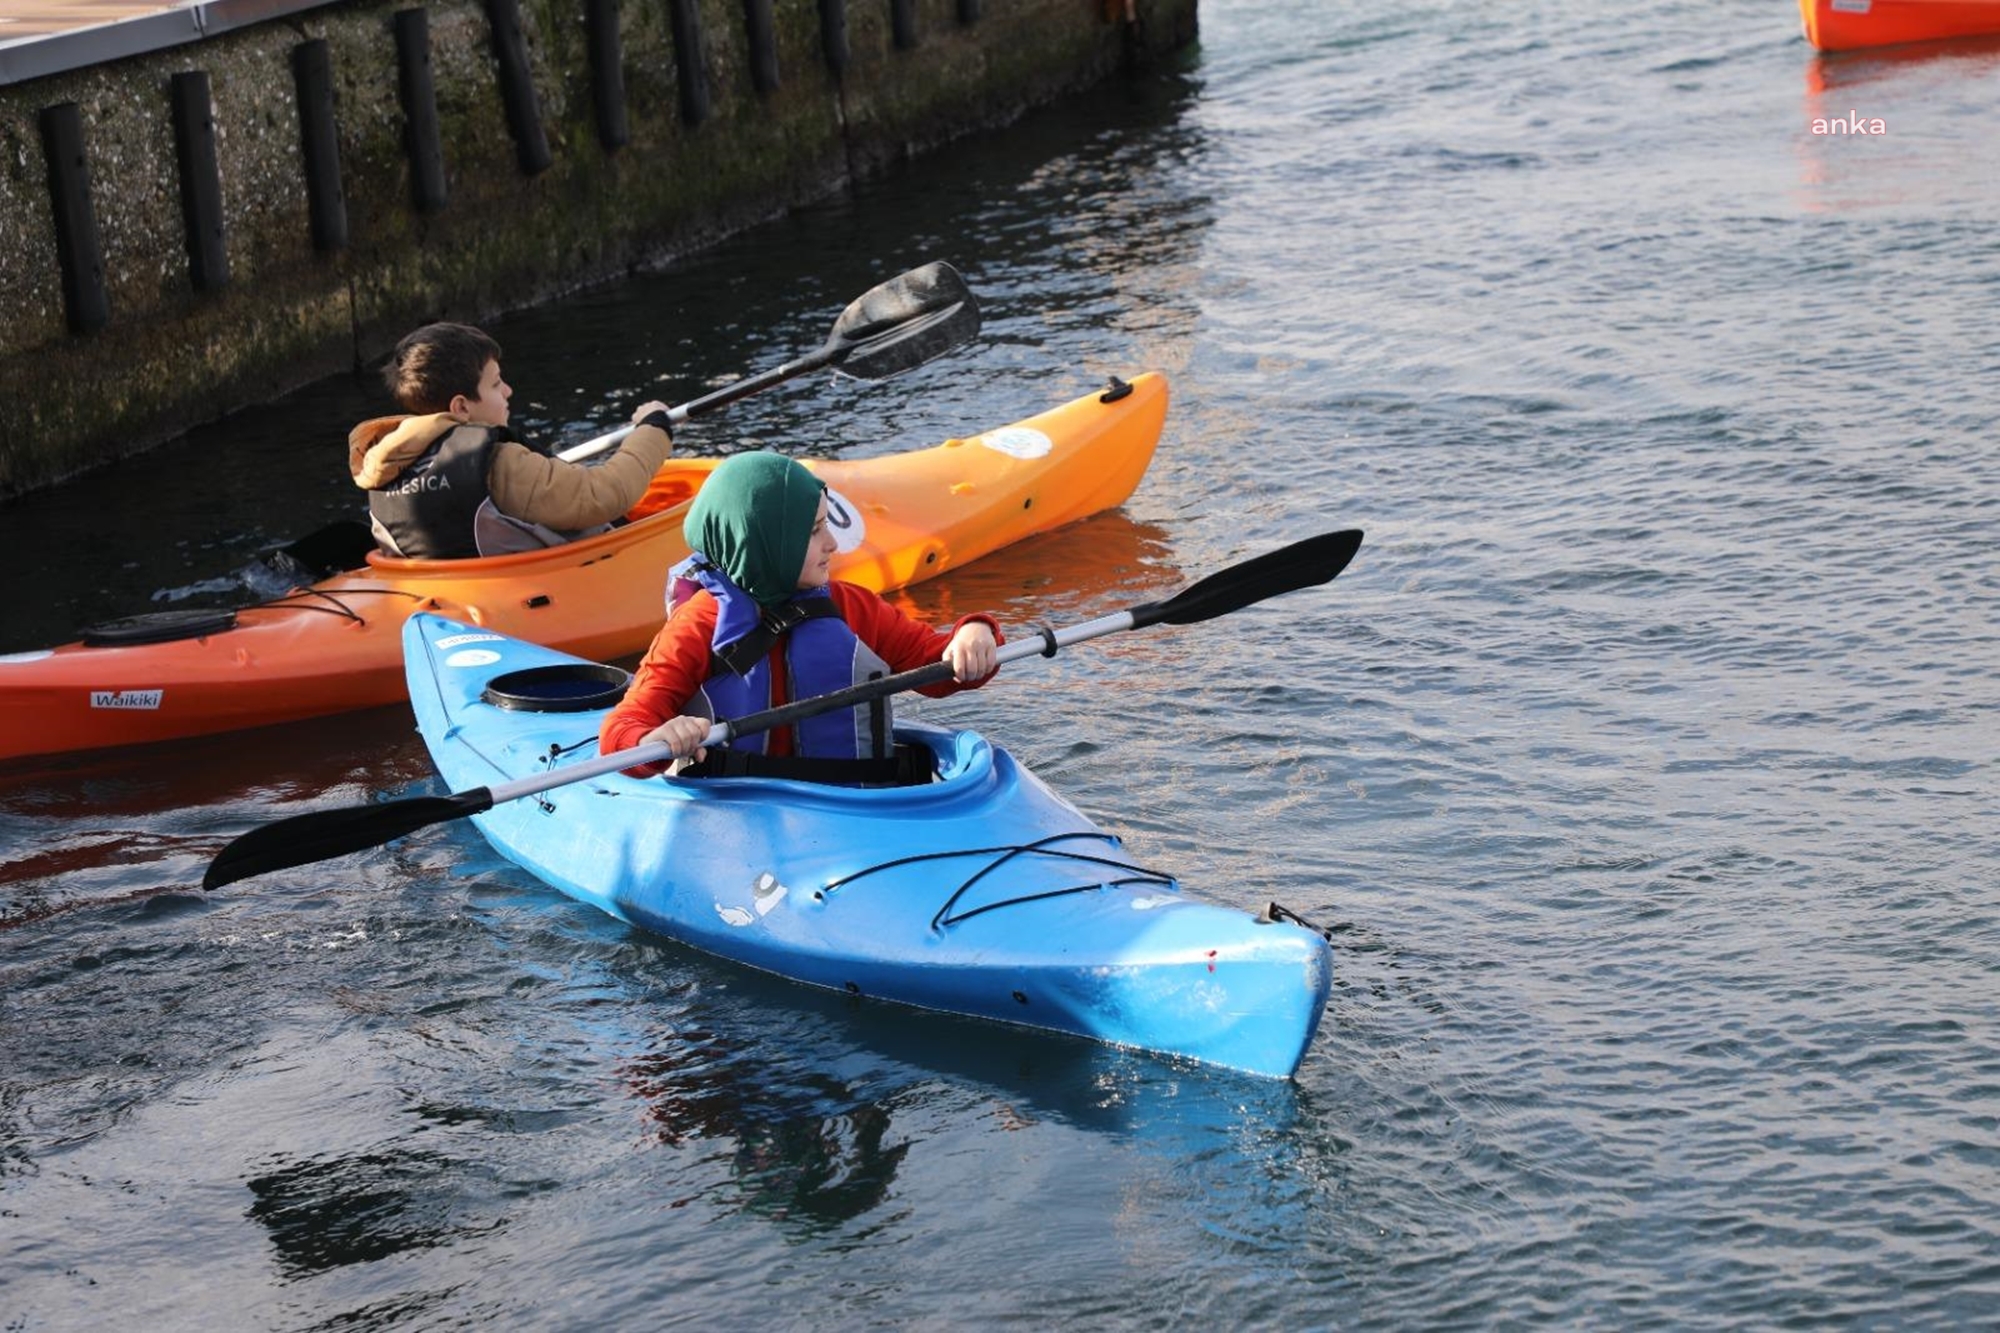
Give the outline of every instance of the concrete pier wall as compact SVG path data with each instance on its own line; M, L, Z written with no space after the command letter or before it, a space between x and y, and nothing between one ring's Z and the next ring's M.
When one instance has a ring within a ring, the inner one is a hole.
M374 359L410 326L431 318L482 319L685 251L1192 41L1197 0L449 0L424 6L363 0L311 9L186 45L0 87L0 498L61 479L322 375ZM429 176L398 53L398 23L408 50L427 50L438 132ZM620 59L593 77L591 38L603 42L613 16ZM330 73L332 125L315 121L314 72ZM205 72L212 118L188 113L200 82L174 78ZM494 36L518 14L518 59ZM65 120L81 137L73 152L62 148ZM508 65L528 76L503 92Z

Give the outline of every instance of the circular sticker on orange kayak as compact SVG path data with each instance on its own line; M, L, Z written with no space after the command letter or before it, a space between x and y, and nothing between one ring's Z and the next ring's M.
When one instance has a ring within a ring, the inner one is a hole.
M828 527L836 539L837 553L842 554L850 553L862 545L866 535L865 521L859 509L840 493L829 486L826 491L828 510Z
M985 433L979 437L979 442L986 447L1018 459L1032 459L1044 457L1052 451L1053 442L1047 434L1031 428L1016 426Z

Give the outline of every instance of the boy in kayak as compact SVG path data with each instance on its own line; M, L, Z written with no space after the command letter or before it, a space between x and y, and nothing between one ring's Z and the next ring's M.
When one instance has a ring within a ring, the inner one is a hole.
M349 468L355 484L368 492L373 534L386 553L410 558L447 559L539 549L600 531L635 505L672 449L666 403L643 403L632 417L635 428L605 462L591 466L568 462L513 439L507 430L512 389L501 376L499 345L481 330L461 324L435 323L417 329L399 342L383 373L391 392L408 414L364 421L349 434Z
M830 561L838 547L828 526L825 487L807 468L779 454L752 453L733 456L715 469L686 513L683 530L693 554L672 571L673 606L621 703L606 716L599 733L602 754L660 741L696 766L674 770L712 776L758 775L844 783L907 783L928 780L932 767L927 747L894 747L887 699L814 717L772 732L747 735L711 756L699 747L713 723L943 660L951 664L955 679L922 689L938 697L983 683L997 669L998 624L988 615L966 616L945 633L910 618L868 589L830 579ZM670 766L656 763L626 770L637 777L662 773Z

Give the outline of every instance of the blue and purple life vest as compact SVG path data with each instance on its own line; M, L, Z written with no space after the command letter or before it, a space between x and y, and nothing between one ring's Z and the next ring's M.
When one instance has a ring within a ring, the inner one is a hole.
M669 611L685 602L697 588L708 591L718 603L718 616L712 638L710 676L685 707L685 712L718 720L736 718L774 707L769 656L772 646L782 644L789 694L794 701L840 690L889 673L890 666L852 632L825 588L803 591L776 607L762 607L699 551L674 567L669 576ZM881 759L892 757L892 717L887 697L867 705L836 710L801 720L793 726L793 755L813 759ZM766 735L755 733L731 741L731 750L763 755Z

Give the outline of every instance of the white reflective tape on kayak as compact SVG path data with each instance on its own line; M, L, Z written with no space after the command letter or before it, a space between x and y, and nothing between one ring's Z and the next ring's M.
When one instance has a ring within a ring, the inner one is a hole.
M161 706L164 694L164 689L129 690L95 690L90 692L90 707L94 709L127 710L158 710Z
M476 642L503 642L503 636L492 633L464 633L445 637L435 641L434 647L440 651Z
M862 545L866 535L866 524L860 509L829 485L826 491L828 509L827 522L836 542L837 552L841 554L850 553Z
M981 434L977 440L985 447L1018 459L1034 459L1047 456L1054 449L1051 437L1041 431L1026 427L1010 427Z
M456 668L464 668L488 666L500 661L500 653L485 649L467 649L452 654L444 659L444 666Z
M23 664L38 662L53 656L53 649L43 649L4 655L0 655L0 665Z

